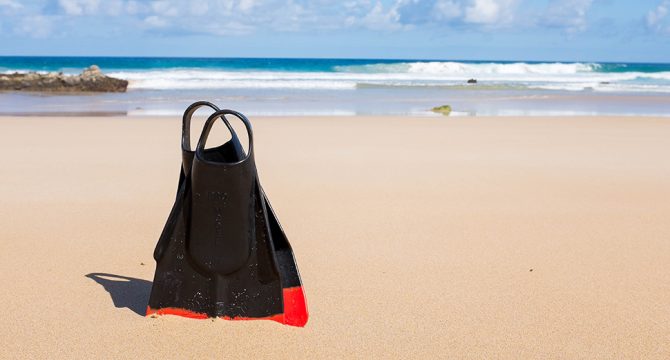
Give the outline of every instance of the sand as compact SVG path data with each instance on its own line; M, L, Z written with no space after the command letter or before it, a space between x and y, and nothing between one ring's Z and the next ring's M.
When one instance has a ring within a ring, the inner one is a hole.
M243 322L193 320L176 317L144 318L155 263L151 255L174 198L180 161L179 144L180 118L112 118L2 117L0 123L0 277L1 285L0 358L461 358L670 359L670 119L622 117L550 118L392 118L366 117L254 118L257 162L261 180L295 249L306 291L311 320L305 328L292 328L268 321ZM126 278L90 275L100 272Z

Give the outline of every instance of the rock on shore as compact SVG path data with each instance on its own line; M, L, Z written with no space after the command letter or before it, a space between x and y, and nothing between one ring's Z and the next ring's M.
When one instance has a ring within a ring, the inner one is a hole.
M88 68L78 75L65 75L62 73L52 73L42 74L34 72L26 73L0 74L0 90L7 91L27 91L50 92L125 92L127 89L128 81L107 76L103 74L98 66L93 65Z
M439 113L448 117L452 110L452 109L450 105L441 105L443 106L438 106L431 109L434 112Z

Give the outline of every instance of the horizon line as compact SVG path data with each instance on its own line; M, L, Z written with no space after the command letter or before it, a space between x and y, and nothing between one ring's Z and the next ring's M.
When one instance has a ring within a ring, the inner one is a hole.
M609 60L533 60L527 59L523 60L519 59L455 59L433 58L405 58L363 57L359 58L349 57L281 57L241 56L165 56L152 55L150 56L122 55L14 55L0 54L0 58L101 58L150 59L265 59L288 60L352 60L375 61L394 61L405 62L409 61L418 62L494 62L553 63L591 63L614 64L619 63L634 64L669 65L670 62L656 62Z

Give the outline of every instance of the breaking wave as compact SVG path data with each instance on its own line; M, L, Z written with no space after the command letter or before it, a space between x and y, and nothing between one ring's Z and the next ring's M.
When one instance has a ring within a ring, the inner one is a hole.
M421 62L379 63L359 65L333 66L330 71L310 71L262 70L230 70L224 69L176 68L116 71L108 75L129 80L131 90L206 89L278 89L311 90L352 90L364 88L450 87L456 89L512 89L527 88L552 90L575 91L670 92L670 71L653 72L625 71L622 67L614 71L605 71L602 64L590 63L476 63L431 61ZM468 79L476 79L479 86L469 87L464 85Z

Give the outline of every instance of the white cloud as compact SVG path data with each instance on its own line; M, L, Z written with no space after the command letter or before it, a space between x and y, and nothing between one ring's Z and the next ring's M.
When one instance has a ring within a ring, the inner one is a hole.
M137 1L113 0L58 0L58 5L66 15L73 16L80 16L104 14L113 16L124 15L130 6L137 6Z
M152 16L149 16L144 19L144 23L147 27L152 28L162 28L166 27L169 23L168 22L165 18L155 15L150 15Z
M457 1L449 0L437 0L434 6L435 16L437 20L451 20L456 19L462 16L463 12L461 7Z
M205 15L210 11L209 6L207 3L199 2L195 2L191 4L190 13L195 16L200 16Z
M209 22L205 23L203 27L200 27L194 30L206 33L221 36L246 34L251 32L255 29L252 26L235 21L230 21L228 22Z
M587 18L588 12L592 6L593 0L551 0L543 18L543 25L551 27L560 28L570 34L585 31L588 26L588 22Z
M501 9L500 4L494 0L474 0L474 2L465 8L465 22L484 24L490 24L495 23L500 15Z
M406 24L433 24L442 25L447 24L464 26L465 25L472 26L476 28L496 28L508 25L512 22L519 0L397 0L396 6L400 22Z
M277 15L281 11L292 8L277 6L271 9L264 9L262 13L252 17L247 15L238 21L235 17L243 14L247 14L253 11L260 2L253 0L214 0L194 2L182 0L156 0L146 3L141 3L137 1L127 1L125 8L128 13L142 18L142 26L146 29L166 29L173 33L182 33L187 34L200 33L223 36L223 35L244 34L252 32L256 26L261 25L261 19L266 20L265 14ZM290 17L281 17L285 21L291 21Z
M58 0L59 5L60 5L67 15L77 15L94 14L98 11L100 4L100 0Z
M670 0L664 0L654 9L648 12L646 19L647 27L653 31L670 33L670 25L666 24L666 19L670 9Z
M115 16L122 15L124 11L125 5L124 6L124 1L120 0L106 0L104 5L106 13L110 15Z
M15 32L21 35L26 35L30 37L39 38L46 38L53 33L53 20L51 17L40 15L35 15L33 16L28 16L21 19L18 24L15 28Z
M0 7L5 7L14 10L22 9L23 5L16 1L12 0L0 0Z
M240 0L238 4L238 9L244 13L247 13L254 8L257 4L255 0Z
M362 18L358 19L354 16L351 16L348 21L349 25L357 25L374 30L390 30L398 28L402 26L398 23L399 17L395 8L391 7L390 9L386 10L381 2L377 1L371 9Z
M51 29L60 31L69 24L74 27L78 22L74 18L93 17L102 24L100 29L125 27L132 31L134 26L139 31L146 30L173 35L184 34L203 34L218 35L245 34L257 31L301 32L337 31L344 27L364 29L375 31L398 31L420 27L434 29L462 29L488 31L502 31L506 28L524 29L555 28L570 34L586 30L588 26L588 15L594 0L545 0L549 3L543 8L520 7L519 3L530 4L531 0L344 0L339 2L328 0L202 0L198 1L176 0L43 0L42 6L16 0L0 0L0 13L13 14L2 19L6 28L17 28L30 21L42 24L41 30L33 33L46 34L47 22L58 20L64 23ZM646 24L651 30L670 33L670 0L659 0L659 5L646 14ZM55 16L52 12L44 13L44 2L50 2L58 7ZM108 20L109 16L123 18ZM52 17L39 19L39 15ZM29 33L28 28L20 33ZM32 20L21 20L30 16Z
M172 34L206 34L217 35L250 33L260 29L268 31L336 31L344 27L369 29L373 31L396 31L427 24L442 26L450 24L480 28L495 28L511 19L518 0L346 0L339 2L328 0L202 0L197 2L184 0L42 0L51 2L57 6L57 17L67 24L76 24L74 18L93 17L104 26L113 27L135 25L138 30L162 31ZM25 6L26 11L16 10L18 16L11 23L15 28L21 19L28 16L44 15L42 6ZM0 5L15 7L22 6L17 0L0 0ZM112 19L108 17L123 17L123 21Z
M180 5L187 5L182 2L175 2L163 0L159 1L154 1L150 4L154 14L162 16L168 16L173 17L179 15L180 13L179 9Z
M136 1L130 0L132 1L127 1L125 5L125 12L130 15L135 15L140 13L144 11L144 5Z

